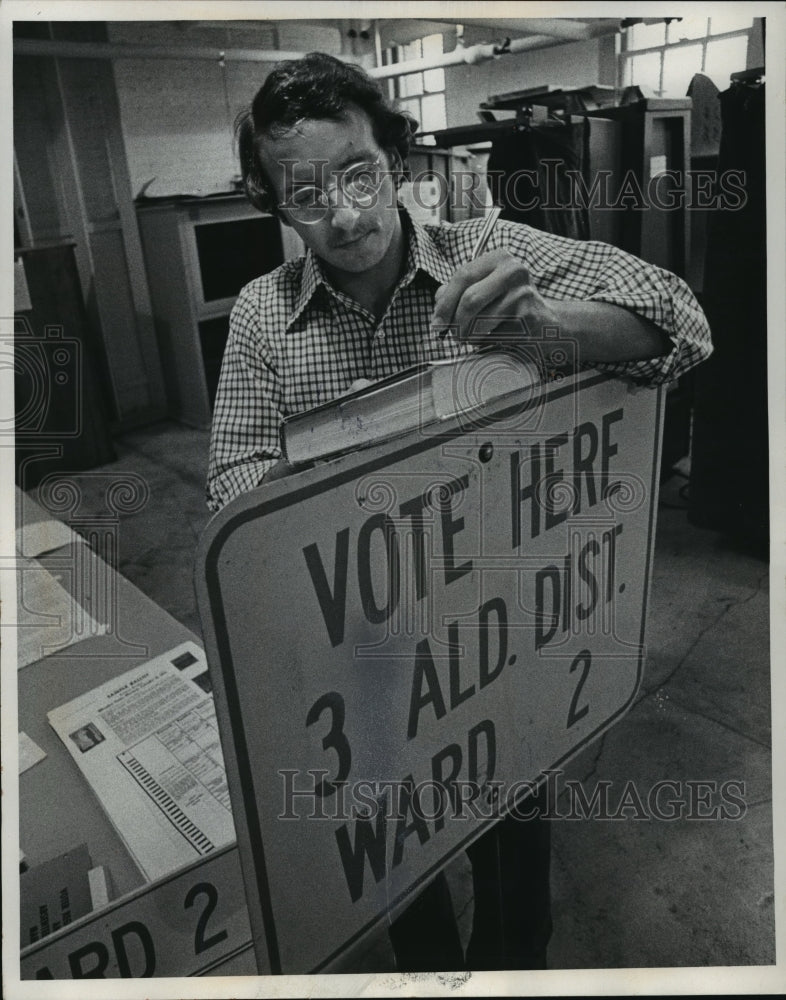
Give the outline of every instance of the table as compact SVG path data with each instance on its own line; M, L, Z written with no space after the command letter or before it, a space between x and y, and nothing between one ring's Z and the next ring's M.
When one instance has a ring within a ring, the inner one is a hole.
M113 934L113 903L122 897L130 901L122 913L126 924L130 905L137 918L153 905L151 897L165 891L160 882L147 885L102 808L47 719L47 712L186 640L198 641L194 635L113 569L80 540L44 555L39 559L73 594L75 546L81 546L93 590L90 596L97 600L96 590L103 582L117 596L115 625L107 634L93 636L25 667L18 672L19 726L48 756L20 776L19 805L20 845L30 866L57 856L80 843L86 843L93 865L103 865L110 875L114 896L99 923L85 932L90 940ZM248 935L245 943L235 940L247 922L237 850L234 846L220 853L219 863L224 885L231 887L234 929L220 944L229 966L211 957L203 971L249 975L257 972ZM41 953L23 966L23 976L36 974L36 968L47 967L55 978L70 974L66 954L73 951L76 932L88 917L42 942L53 942L44 955L43 946L33 946ZM17 490L17 524L32 524L52 517L29 496ZM193 972L181 950L183 967L163 968L159 957L157 975L184 975ZM204 872L214 866L209 858L192 868L194 885L204 884ZM202 902L191 889L193 915L198 918Z

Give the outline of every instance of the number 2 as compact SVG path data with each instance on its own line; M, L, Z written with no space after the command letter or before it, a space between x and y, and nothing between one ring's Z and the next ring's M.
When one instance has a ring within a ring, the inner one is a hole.
M210 883L202 882L194 885L189 889L184 902L184 908L189 909L200 895L207 896L207 902L198 920L194 940L194 953L197 955L220 943L229 936L225 928L208 937L204 937L208 921L218 903L218 893L216 887Z
M574 659L570 667L571 674L577 668L579 664L583 663L583 669L572 698L569 709L567 720L567 728L571 727L582 718L587 715L589 708L588 704L583 705L580 709L577 709L577 705L580 694L588 676L591 664L591 652L587 649L582 649Z

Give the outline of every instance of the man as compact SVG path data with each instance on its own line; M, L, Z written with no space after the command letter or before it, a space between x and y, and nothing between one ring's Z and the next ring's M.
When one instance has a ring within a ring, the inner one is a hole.
M406 173L407 151L416 122L390 108L377 84L359 69L318 53L274 69L237 126L245 190L254 205L277 216L300 235L309 252L244 287L233 311L215 407L208 478L208 505L215 511L242 492L292 471L281 458L278 433L282 417L335 398L363 380L376 380L419 361L456 356L495 338L537 340L556 328L573 343L579 359L649 384L670 381L711 351L707 324L688 287L674 276L605 245L551 236L521 225L499 221L485 254L470 260L482 219L425 229L415 224L397 202L396 192ZM548 824L540 819L524 822L509 818L498 823L468 850L473 865L474 921L465 965L472 969L543 968L551 926L548 889ZM460 969L465 963L444 878L439 876L389 928L399 970Z

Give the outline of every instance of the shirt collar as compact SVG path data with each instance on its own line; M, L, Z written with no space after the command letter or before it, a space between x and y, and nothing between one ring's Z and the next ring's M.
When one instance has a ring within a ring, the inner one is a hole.
M425 228L414 221L404 208L402 214L406 230L408 234L408 262L407 275L413 277L418 269L422 270L433 278L439 284L444 284L451 278L454 267L443 255Z
M292 311L286 322L286 329L292 326L310 302L318 287L326 281L315 256L309 247L306 253L303 269L301 275L300 288L295 300Z
M441 253L425 228L414 221L405 208L399 207L408 243L407 260L407 268L404 280L410 282L419 269L430 275L438 284L444 284L449 280L453 272L453 267ZM317 258L309 247L306 254L300 284L300 288L295 300L292 311L286 322L286 328L290 328L310 303L318 288L329 284Z

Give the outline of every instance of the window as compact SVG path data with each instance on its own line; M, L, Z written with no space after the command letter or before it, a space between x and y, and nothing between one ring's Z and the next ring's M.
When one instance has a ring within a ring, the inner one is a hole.
M754 23L754 18L732 13L715 17L689 16L651 24L634 24L623 35L619 69L622 86L638 85L648 88L660 97L683 97L694 74L700 72L709 76L721 91L728 87L730 74L746 68L748 42Z
M404 75L390 80L390 95L402 110L409 111L419 123L419 131L441 130L447 127L445 92L445 72L443 68L436 68ZM395 45L384 51L383 64L388 64L433 58L443 54L443 34L436 33L402 45Z

